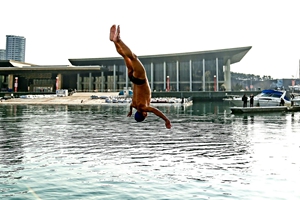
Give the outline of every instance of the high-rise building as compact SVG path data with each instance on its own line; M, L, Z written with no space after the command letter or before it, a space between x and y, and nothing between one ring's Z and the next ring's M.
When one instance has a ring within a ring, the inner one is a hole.
M6 59L9 60L13 60L23 62L25 62L25 50L26 38L22 36L6 35Z
M0 49L0 60L6 60L6 50L4 49Z

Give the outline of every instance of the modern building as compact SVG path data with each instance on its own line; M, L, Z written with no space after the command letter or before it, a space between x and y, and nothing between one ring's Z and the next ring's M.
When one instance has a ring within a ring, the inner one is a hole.
M231 91L230 65L241 61L241 60L252 47L248 45L248 47L225 49L209 51L203 51L183 53L140 56L138 57L145 67L150 86L153 91L165 91L168 89L171 91L218 91L222 90ZM69 59L70 63L75 66L82 66L97 65L112 71L113 75L110 80L112 82L110 90L117 91L126 87L131 86L127 76L127 69L123 60L120 56L116 58L97 58L75 59ZM121 72L119 76L115 75L117 72ZM78 88L79 90L85 88Z
M12 60L16 61L25 62L25 52L26 38L22 37L24 36L6 35L6 60Z
M18 91L31 91L35 92L40 91L55 92L55 89L75 89L78 91L119 91L132 86L127 75L127 69L122 57L114 57L112 58L97 58L69 59L71 66L62 65L64 66L57 65L53 66L37 65L8 60L0 61L0 82L2 90L8 89L16 91L16 85ZM142 56L138 57L145 67L150 86L152 91L220 91L222 90L231 91L230 65L241 61L241 60L252 47L246 47L206 51Z
M81 91L104 91L104 88L96 87L100 85L105 86L104 81L100 77L106 77L111 75L113 73L107 71L106 69L101 69L100 66L78 66L78 67L66 65L37 65L10 60L0 60L0 86L2 92L12 91L19 92L54 92L58 89L66 89L89 88L89 89ZM87 85L84 87L80 85ZM93 82L90 81L94 78Z
M6 60L6 50L4 49L0 49L0 60Z

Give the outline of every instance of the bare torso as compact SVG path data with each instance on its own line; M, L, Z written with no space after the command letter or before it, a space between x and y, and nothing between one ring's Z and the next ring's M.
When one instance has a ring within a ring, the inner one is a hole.
M133 89L132 106L137 109L137 110L142 112L143 111L143 107L147 107L150 106L151 94L151 92L149 84L147 78L146 79L146 83L142 85L138 85L134 84Z

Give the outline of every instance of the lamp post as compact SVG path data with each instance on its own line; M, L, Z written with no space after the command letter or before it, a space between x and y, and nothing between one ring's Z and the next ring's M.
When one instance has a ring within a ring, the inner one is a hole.
M214 91L216 91L216 75L214 75Z
M170 90L170 80L168 75L167 78L167 87L166 91L169 92Z
M18 77L15 77L15 83L14 88L14 92L17 92L18 86Z

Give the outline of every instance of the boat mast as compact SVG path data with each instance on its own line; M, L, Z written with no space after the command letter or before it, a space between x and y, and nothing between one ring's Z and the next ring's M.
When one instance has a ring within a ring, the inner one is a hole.
M300 79L300 60L299 58L299 62L298 75L298 79Z

